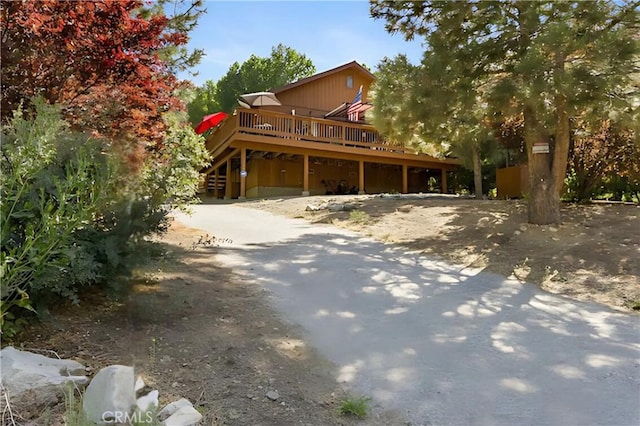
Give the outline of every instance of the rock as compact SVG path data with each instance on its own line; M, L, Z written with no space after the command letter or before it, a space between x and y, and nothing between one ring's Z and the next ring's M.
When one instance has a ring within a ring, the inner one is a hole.
M202 415L191 405L187 406L184 406L180 408L163 422L163 426L189 426L197 424L202 418Z
M308 204L305 209L307 211L318 211L325 210L328 208L329 204L328 202L323 202L319 204Z
M50 358L26 351L21 351L10 346L0 350L0 368L2 383L11 399L15 401L21 398L21 395L28 393L28 397L32 402L43 400L55 400L64 394L64 384L70 381L81 387L87 384L88 378L84 375L86 367L75 361Z
M516 236L521 234L521 231L516 230L515 232L514 230L514 235L516 235Z
M135 382L134 389L136 392L136 393L142 390L145 386L145 384L141 376L138 376Z
M83 402L83 409L89 420L99 424L107 424L109 419L122 419L131 414L133 409L136 405L135 390L135 379L133 367L118 365L111 365L100 370L93 379L87 388L84 395Z
M357 210L360 206L360 204L358 203L354 203L350 202L348 203L329 203L327 207L326 207L330 212L349 211Z
M147 394L138 398L136 401L136 405L137 409L143 413L149 412L155 407L159 407L159 393L156 389Z
M279 397L279 393L275 390L271 390L267 392L265 396L269 399L273 401L276 401Z
M193 407L190 401L182 397L181 399L166 405L158 414L158 418L161 422L166 419L183 407Z

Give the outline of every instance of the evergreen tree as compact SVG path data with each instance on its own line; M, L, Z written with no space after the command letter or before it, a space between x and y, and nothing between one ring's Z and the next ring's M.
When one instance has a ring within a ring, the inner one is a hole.
M187 89L185 92L189 92L184 97L188 105L187 109L188 113L188 119L195 127L203 118L205 116L222 110L216 99L217 91L217 86L215 82L211 80L207 80L202 86Z
M267 57L259 57L253 54L242 65L237 62L231 65L227 73L217 82L215 100L223 111L229 112L238 106L237 99L242 94L273 89L314 74L316 70L311 60L302 54L289 47L280 44L272 49L271 56Z
M524 134L530 179L529 221L538 224L560 223L559 198L566 172L572 121L578 118L590 119L637 114L637 106L631 102L637 95L637 87L628 80L638 66L638 22L640 1L609 2L519 1L402 2L371 0L371 13L374 18L385 19L388 32L401 32L408 40L418 36L425 37L428 46L426 55L441 71L452 84L446 86L456 103L470 112L464 118L475 117L481 122L496 115L505 118L521 115L524 121ZM425 123L425 127L456 126L465 134L474 124L457 125L453 119L438 124L433 119ZM549 154L533 154L533 148L536 143L549 144Z

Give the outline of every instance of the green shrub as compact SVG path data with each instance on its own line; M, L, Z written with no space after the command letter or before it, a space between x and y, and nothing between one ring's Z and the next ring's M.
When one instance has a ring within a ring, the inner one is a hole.
M109 166L104 161L101 165L93 158L99 144L71 133L55 108L35 100L37 113L32 120L26 119L21 110L16 111L10 123L2 128L2 156L0 160L1 184L1 229L0 272L1 286L0 309L2 315L0 324L4 330L6 320L11 318L10 311L14 308L32 309L34 295L43 289L73 299L76 292L72 284L68 283L58 287L47 287L48 282L66 272L73 254L74 233L91 225L96 211L108 194ZM78 149L62 158L58 155L64 151L56 149L64 143L78 143Z
M196 135L190 127L169 116L170 123L165 145L148 150L142 169L138 171L130 170L121 156L111 150L112 143L72 131L60 117L58 109L36 98L33 118L26 117L21 110L16 111L12 120L3 127L0 166L1 180L0 325L6 338L15 332L19 313L36 310L60 299L68 299L77 304L80 290L90 285L115 283L117 277L128 273L134 265L145 259L145 251L135 249L150 234L167 231L169 211L176 207L184 207L194 199L199 179L198 170L205 165L207 157L202 138Z

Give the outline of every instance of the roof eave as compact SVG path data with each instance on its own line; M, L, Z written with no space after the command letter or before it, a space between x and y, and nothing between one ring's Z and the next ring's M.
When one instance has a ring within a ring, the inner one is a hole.
M371 72L355 61L351 61L351 62L302 79L292 83L276 88L271 89L271 92L277 94L300 86L319 79L350 68L354 67L368 76L371 80L375 80L375 76Z

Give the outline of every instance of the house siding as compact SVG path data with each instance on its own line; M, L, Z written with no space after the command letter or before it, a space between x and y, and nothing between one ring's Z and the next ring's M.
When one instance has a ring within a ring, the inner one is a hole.
M303 169L302 156L291 159L253 159L248 162L247 189L247 197L264 197L280 195L299 195L303 187ZM329 159L311 159L309 167L309 191L311 195L318 195L327 193L328 188L337 188L340 181L344 181L345 188L358 187L358 163L353 161L345 161ZM402 191L402 166L384 165L365 163L366 189L367 193L398 192ZM412 173L408 175L409 185L413 192L427 192L426 173Z
M294 108L296 115L322 117L327 113L346 102L353 102L360 86L363 85L363 102L367 102L367 95L372 83L371 78L355 68L341 71L297 87L276 94L283 106L262 107L265 109L290 114ZM346 82L348 76L353 76L353 88L348 88Z

